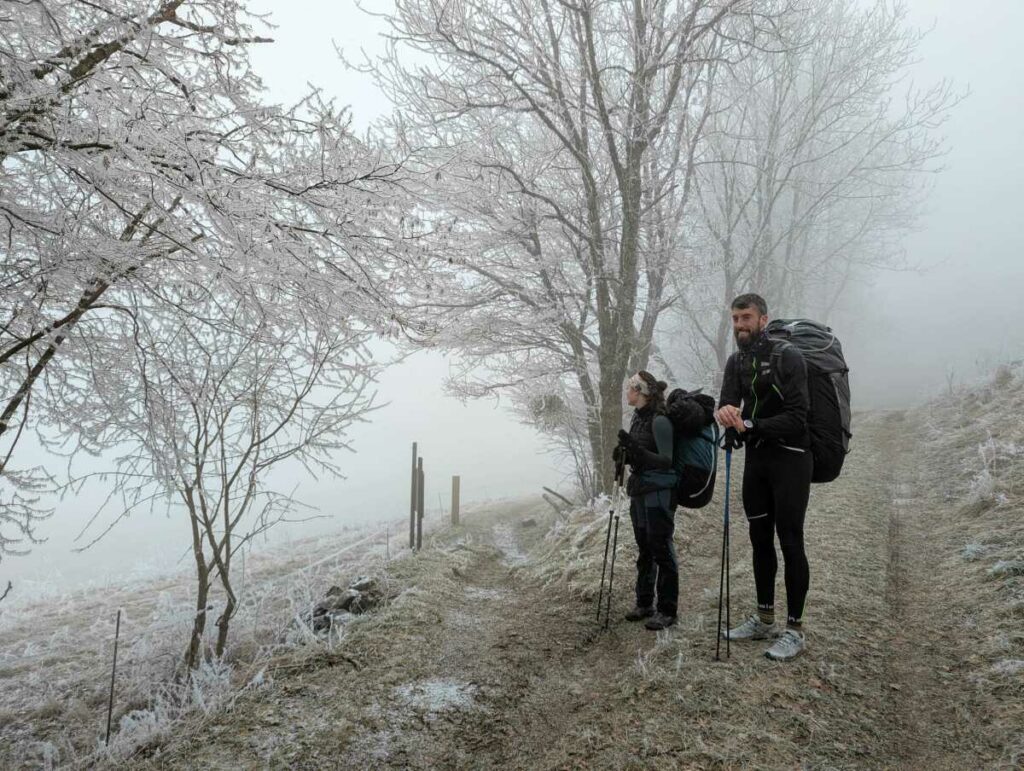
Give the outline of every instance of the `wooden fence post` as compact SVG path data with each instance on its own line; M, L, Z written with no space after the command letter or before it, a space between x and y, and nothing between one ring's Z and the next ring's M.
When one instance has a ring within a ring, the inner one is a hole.
M418 458L418 487L417 502L418 506L417 517L416 548L419 551L422 547L422 521L424 516L425 496L425 491L423 463L423 458Z
M460 476L454 475L452 479L451 517L451 524L457 527L460 523Z
M410 513L409 540L409 549L415 549L415 540L418 480L417 465L417 443L413 441L412 448L411 494Z

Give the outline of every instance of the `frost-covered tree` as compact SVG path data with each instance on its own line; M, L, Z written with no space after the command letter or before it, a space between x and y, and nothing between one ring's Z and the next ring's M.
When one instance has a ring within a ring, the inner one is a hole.
M710 63L739 54L761 24L775 4L719 0L637 0L630 2L539 0L398 0L390 17L391 54L370 65L396 105L395 135L418 153L430 183L422 189L421 212L446 237L434 240L433 258L446 269L420 307L440 323L440 345L459 351L467 367L453 377L453 386L464 395L510 392L526 417L557 437L577 460L583 492L592 493L612 486L611 452L623 417L622 385L630 369L645 366L652 352L652 333L665 304L666 271L677 252L676 230L665 226L685 209L694 146L708 102ZM411 65L402 52L413 51Z
M136 376L135 340L124 332L126 319L143 330L154 307L186 326L205 322L203 310L182 299L184 289L200 274L223 302L246 295L249 287L292 287L288 293L263 293L282 325L288 317L301 326L308 308L339 308L340 297L346 300L344 316L381 329L390 322L407 258L387 209L395 167L350 134L346 116L314 95L289 110L262 105L259 82L248 64L247 45L262 41L238 0L41 0L0 6L0 337L0 556L31 544L34 524L45 514L36 497L45 471L15 468L16 446L26 430L37 429L45 441L54 429L73 444L98 453L111 425L108 414L83 413L98 374L118 373L127 399Z
M316 276L284 276L275 283L251 284L243 294L228 295L201 271L186 285L168 288L161 298L134 291L119 324L132 360L126 369L89 368L80 410L96 417L85 426L64 426L70 439L81 442L83 434L99 447L117 446L116 469L95 476L109 484L120 512L96 538L138 509L164 502L183 514L191 536L191 553L196 567L196 611L184 661L189 670L205 659L204 636L209 612L218 607L212 655L222 657L237 604L232 571L234 558L252 538L295 511L301 501L271 485L267 475L281 463L293 473L341 475L339 452L348 449L343 432L373 406L368 390L378 369L364 347L373 330L350 311L360 299L329 293L311 296L305 285ZM176 310L184 304L191 309L186 316Z
M773 41L732 66L717 70L713 107L698 156L693 220L683 224L690 229L695 268L679 285L682 338L691 344L684 354L699 372L721 371L732 345L728 309L731 299L742 292L757 291L767 297L775 313L817 316L826 322L850 282L875 269L903 266L902 239L914 226L943 146L935 130L958 98L947 82L922 89L902 85L923 34L907 26L902 3L885 0L867 5L851 0L813 0L777 17Z

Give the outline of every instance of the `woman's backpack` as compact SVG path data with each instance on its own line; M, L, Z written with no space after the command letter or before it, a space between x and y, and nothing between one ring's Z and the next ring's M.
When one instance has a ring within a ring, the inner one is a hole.
M715 401L712 397L699 391L689 392L682 389L674 389L666 399L666 413L672 422L674 439L673 456L673 466L677 475L676 495L678 505L688 508L701 508L709 503L714 493L717 464L718 430L714 418Z

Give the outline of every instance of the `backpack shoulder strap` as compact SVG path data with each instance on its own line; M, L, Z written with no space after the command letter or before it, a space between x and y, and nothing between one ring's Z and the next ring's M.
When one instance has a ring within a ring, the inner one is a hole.
M773 347L769 358L770 364L770 371L772 382L772 387L776 391L780 398L784 398L781 389L781 381L779 373L781 368L783 353L787 348L792 346L791 342L787 340L776 337L773 341Z

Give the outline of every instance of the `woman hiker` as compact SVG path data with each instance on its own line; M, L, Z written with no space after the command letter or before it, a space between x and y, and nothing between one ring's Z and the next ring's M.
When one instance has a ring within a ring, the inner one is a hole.
M619 444L613 457L629 464L632 470L626 487L630 497L630 516L639 553L637 558L636 605L625 617L629 621L646 620L645 627L651 630L664 629L676 623L679 581L677 560L673 542L676 474L673 468L673 426L666 414L665 395L667 385L646 371L639 371L627 380L626 395L627 404L635 408L629 431L619 430Z

